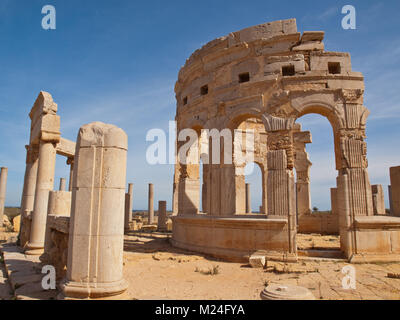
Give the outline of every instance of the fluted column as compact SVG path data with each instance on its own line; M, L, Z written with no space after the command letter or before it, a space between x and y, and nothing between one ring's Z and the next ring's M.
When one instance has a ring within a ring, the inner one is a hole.
M127 284L123 277L124 211L124 201L126 177L127 146L128 142L126 133L121 129L115 126L98 122L94 122L81 127L78 136L75 168L73 182L70 228L68 252L67 273L66 278L61 285L64 297L68 299L80 299L105 298L123 293L127 288Z

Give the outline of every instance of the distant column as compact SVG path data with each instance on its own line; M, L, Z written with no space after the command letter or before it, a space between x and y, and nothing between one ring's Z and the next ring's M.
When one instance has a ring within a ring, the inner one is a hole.
M128 193L125 194L125 223L124 221L125 226L125 230L129 230L129 226L131 221L132 221L132 209L133 191L133 185L131 182L128 186Z
M166 201L159 201L158 208L158 231L162 231L162 232L167 230L167 220L166 205Z
M8 170L6 167L2 167L0 173L0 227L4 226L3 225L3 219L5 203L6 194L6 190L7 180Z
M115 126L98 122L94 122L81 127L78 135L76 160L73 184L72 197L67 269L66 279L61 285L64 297L75 299L105 298L119 295L127 289L127 284L123 277L124 213L124 197L126 185L127 135L123 130Z
M250 213L252 212L251 205L251 199L250 188L250 184L248 183L246 183L246 213Z
M153 184L150 183L149 186L148 203L148 224L152 224L154 219L154 188Z
M32 222L31 226L30 239L25 253L29 255L38 255L43 253L45 236L48 206L49 192L54 188L54 176L56 156L56 150L54 142L41 141L39 149L39 160L36 187L34 208L32 216Z
M66 179L64 178L60 178L59 192L60 191L66 191Z

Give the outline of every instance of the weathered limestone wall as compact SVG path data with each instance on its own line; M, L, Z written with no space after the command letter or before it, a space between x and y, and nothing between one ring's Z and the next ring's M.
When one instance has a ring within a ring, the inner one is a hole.
M276 252L279 259L288 259L289 256L285 254L289 251L288 240L287 242L288 223L286 218L264 219L258 215L254 216L250 215L246 215L246 217L214 217L206 215L197 215L179 216L173 216L173 237L171 241L173 245L187 250L205 253L213 256L231 261L247 262L251 254L258 250L264 250L270 252Z
M127 150L127 136L124 131L114 126L98 122L82 126L77 139L73 185L67 269L66 279L62 286L64 296L68 298L98 298L118 295L124 292L127 286L122 274L123 260L124 214Z
M330 213L321 212L323 213L312 213L307 215L303 215L298 217L298 232L303 233L307 233L328 234L326 235L333 234L339 234L339 219L338 215Z

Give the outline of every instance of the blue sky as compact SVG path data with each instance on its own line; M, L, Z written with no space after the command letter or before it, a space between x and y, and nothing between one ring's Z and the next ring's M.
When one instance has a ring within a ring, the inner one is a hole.
M296 18L299 31L325 30L325 50L351 52L353 69L364 73L366 86L365 104L371 111L367 127L370 182L383 184L386 191L389 180L388 171L390 166L399 165L400 153L400 87L398 79L400 71L399 1L243 1L154 1L46 0L0 0L0 166L7 166L9 170L6 205L15 206L20 204L25 164L25 146L29 139L29 112L40 90L49 91L58 104L62 136L75 141L80 125L94 121L101 121L114 124L124 129L129 137L127 180L134 183L134 210L147 208L147 183L155 183L155 200L168 200L168 209L171 205L173 170L171 165L150 166L146 163L145 154L149 143L145 141L147 130L154 128L168 129L168 120L174 120L176 107L173 88L180 68L193 51L210 40L252 25L281 19ZM313 144L308 147L313 165L311 173L312 204L322 209L330 209L329 188L335 185L336 172L334 166L332 131L328 121L320 116L309 115L300 119L304 130L312 130ZM341 26L341 9L346 3L355 6L357 14L357 30L343 30ZM41 28L42 7L48 4L54 5L57 11L57 30L46 31ZM259 208L261 176L257 172L248 178L252 185L253 209ZM56 186L60 177L68 177L68 168L63 157L57 157L56 174Z

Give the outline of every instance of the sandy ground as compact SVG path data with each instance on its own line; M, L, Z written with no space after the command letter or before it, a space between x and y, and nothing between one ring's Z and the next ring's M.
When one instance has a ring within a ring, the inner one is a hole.
M197 300L218 299L259 299L259 294L267 283L293 284L306 287L311 290L317 299L400 299L400 279L389 278L388 273L400 273L400 263L354 265L356 272L356 289L343 289L342 284L343 277L342 268L349 264L343 260L302 260L294 264L289 264L270 262L266 269L252 268L246 264L224 262L197 254L191 254L172 247L168 241L168 235L132 232L125 237L124 275L129 284L128 293L132 299L193 299ZM300 247L305 249L321 247L335 249L339 248L339 238L334 236L299 235L298 242ZM215 269L217 274L209 274Z

